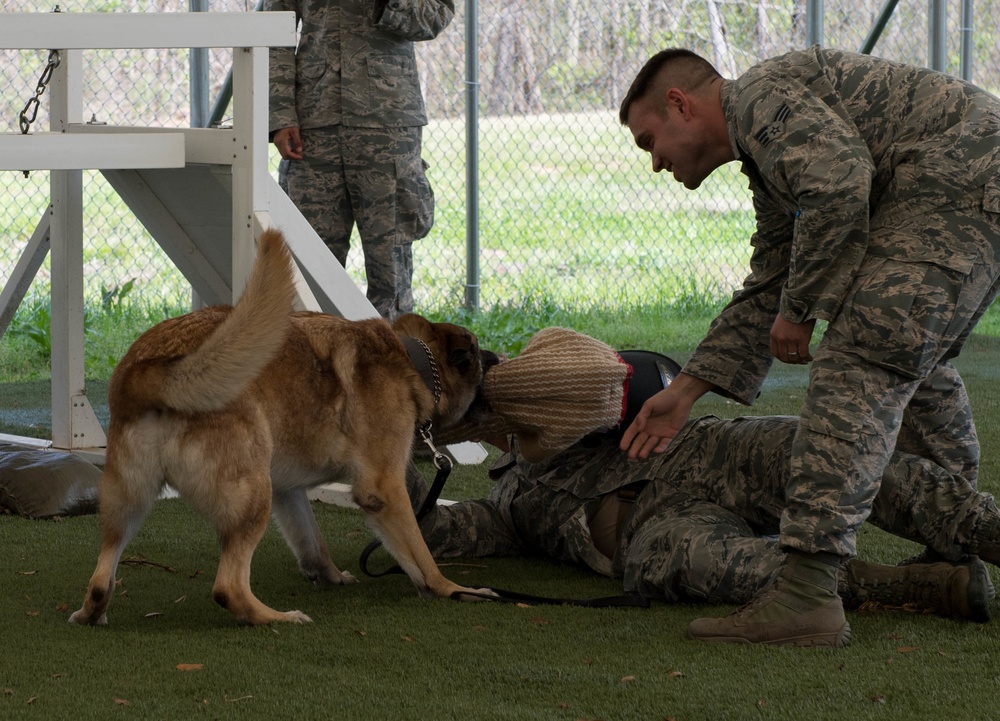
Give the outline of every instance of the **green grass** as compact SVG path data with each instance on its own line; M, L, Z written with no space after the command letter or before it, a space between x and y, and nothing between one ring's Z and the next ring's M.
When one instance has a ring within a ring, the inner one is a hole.
M65 622L78 605L96 557L99 533L96 515L44 522L0 516L0 576L5 592L0 599L0 715L7 719L108 717L254 719L274 718L543 720L611 719L770 720L995 718L997 623L978 625L904 613L850 614L855 643L838 651L708 646L687 641L682 630L693 617L729 612L730 607L656 604L646 610L476 604L419 600L405 577L366 578L347 588L319 589L303 580L275 527L268 530L255 555L252 577L256 593L271 606L306 611L315 623L299 627L242 628L209 599L218 547L210 527L178 500L161 501L128 549L106 628L79 628ZM493 586L542 595L583 598L615 594L619 584L568 565L526 558L469 560L444 566L444 573L462 583ZM976 335L959 361L977 414L985 453L982 472L984 490L997 494L1000 464L991 450L1000 442L1000 371L995 362L1000 340ZM358 512L317 504L319 521L340 566L357 572L357 556L370 537ZM805 384L805 369L777 367L753 412L790 414L798 408ZM915 545L865 527L860 542L862 557L891 563L914 552ZM481 467L457 467L445 491L452 499L483 495L489 485ZM696 412L732 416L747 410L716 397L700 400Z
M684 640L684 626L699 615L727 613L731 607L655 604L648 610L523 607L419 600L405 577L366 578L350 588L317 589L303 580L276 529L270 527L255 556L252 577L256 593L275 608L304 610L315 622L303 627L241 628L209 599L218 548L210 527L178 500L162 501L129 547L107 628L78 628L65 622L78 605L98 552L99 534L96 515L42 522L0 515L0 644L0 717L101 719L118 714L149 718L273 718L545 720L608 719L910 719L995 717L997 623L978 625L900 613L850 614L855 643L840 651L714 647ZM443 567L446 574L463 583L501 587L542 595L583 598L616 594L619 584L567 565L527 558L472 560ZM992 451L1000 442L1000 368L996 363L1000 339L977 334L957 362L969 387L984 450L981 487L987 492L1000 493L1000 459ZM778 365L752 411L712 395L700 400L696 414L797 413L806 384L806 369ZM370 537L358 512L317 505L318 517L338 564L356 572L358 555ZM635 338L637 347L651 346L663 329L642 313L630 318L577 316L550 308L530 309L570 324L590 318L589 331L607 330L606 338ZM865 527L859 545L864 558L891 563L915 552L915 545ZM489 483L482 467L457 467L444 492L457 499L484 495ZM510 308L486 331L514 338L531 329ZM47 381L18 383L15 404L46 404ZM671 347L690 347L701 331L692 328ZM105 393L104 384L92 383L87 391L97 406ZM671 328L684 325L667 317L661 323Z
M674 303L689 297L725 297L742 279L750 252L746 242L754 226L745 180L730 166L714 173L700 193L686 193L666 177L653 174L629 135L609 113L566 113L522 118L484 118L480 125L481 137L501 140L480 146L481 184L480 191L481 301L485 310L495 304L546 297L567 305L635 306ZM437 121L425 130L425 148L438 205L434 230L414 246L417 303L439 308L438 297L460 306L464 281L465 187L441 172L464 154L462 121ZM438 278L440 265L456 259L461 262L451 277ZM436 276L446 290L437 291Z
M852 615L856 644L837 652L699 645L682 639L684 624L701 614L727 610L689 605L654 605L650 610L611 610L420 601L405 578L364 579L352 587L321 590L304 583L274 529L268 532L255 555L254 584L259 596L278 607L303 609L315 622L301 627L240 628L209 599L216 545L206 525L177 500L161 502L130 548L106 629L68 626L67 615L77 607L96 553L97 523L93 515L52 523L0 517L6 551L0 566L5 582L0 631L6 647L0 663L0 713L5 719L107 717L253 719L295 718L382 719L796 719L991 719L997 629L908 614ZM535 559L488 559L445 567L445 572L464 582L583 597L615 593L613 582ZM316 509L336 555L350 568L367 537L356 513L329 507Z

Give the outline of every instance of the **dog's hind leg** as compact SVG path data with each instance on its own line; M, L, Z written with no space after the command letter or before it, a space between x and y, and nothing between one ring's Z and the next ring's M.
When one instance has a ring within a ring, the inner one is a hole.
M102 541L96 568L89 582L82 607L70 616L69 622L81 624L103 625L107 623L106 612L114 591L116 571L122 552L150 512L163 485L162 477L152 483L146 478L140 478L138 483L133 484L119 474L114 459L109 459L99 483L99 497ZM150 469L142 469L136 473L140 475Z
M277 524L289 546L297 558L300 570L309 580L321 585L338 585L356 582L356 578L349 573L339 570L331 558L329 550L309 503L305 489L294 489L289 491L274 492L272 496L272 511Z
M253 593L250 586L250 572L252 556L267 527L270 509L269 479L266 473L261 477L242 478L237 482L239 487L229 488L224 501L217 506L212 514L216 523L221 549L218 569L212 592L215 601L230 612L241 622L256 625L278 622L306 623L312 620L300 611L279 612L262 603Z

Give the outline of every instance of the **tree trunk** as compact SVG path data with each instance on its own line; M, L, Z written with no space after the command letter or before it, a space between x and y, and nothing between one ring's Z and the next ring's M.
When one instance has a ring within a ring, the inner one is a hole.
M710 35L713 51L715 68L725 77L730 78L735 77L735 65L730 47L724 22L715 0L706 0L707 8L709 17Z
M807 40L807 0L795 0L792 12L791 43L791 48L805 48Z
M622 32L623 28L621 6L618 2L608 5L608 13L605 33L607 53L607 80L605 86L606 101L611 107L615 107L619 102L624 91L622 85L623 63Z
M775 55L775 49L773 35L772 26L768 13L768 3L764 0L758 0L756 18L757 16L756 28L758 51L758 57L765 58Z
M579 0L567 0L566 5L566 40L565 44L566 60L569 66L575 69L579 66L580 62L581 28Z
M522 0L506 0L500 12L496 41L496 60L487 112L494 115L536 113L542 110L541 96L538 85L535 58Z

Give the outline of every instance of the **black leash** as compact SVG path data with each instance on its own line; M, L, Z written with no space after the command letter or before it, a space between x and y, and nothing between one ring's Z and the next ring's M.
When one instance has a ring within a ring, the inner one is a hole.
M630 593L614 596L586 599L575 599L538 596L503 589L487 587L487 592L466 591L453 593L451 599L460 600L465 596L493 602L535 605L567 605L596 608L621 607L647 608L651 605L648 598L639 594ZM447 478L453 467L452 460L434 446L430 433L431 424L429 420L419 431L421 438L431 451L437 472L433 483L416 514L418 522L434 508L443 490ZM397 564L376 573L369 569L368 562L372 553L382 545L381 539L375 539L367 545L361 554L359 564L362 572L371 577L379 577L390 574L402 574L402 570Z
M566 605L595 608L622 607L650 608L650 599L640 594L628 593L613 596L585 599L558 598L532 595L503 589L489 587L486 589L494 594L479 592L455 592L450 597L455 600L461 600L465 595L493 602L534 605Z

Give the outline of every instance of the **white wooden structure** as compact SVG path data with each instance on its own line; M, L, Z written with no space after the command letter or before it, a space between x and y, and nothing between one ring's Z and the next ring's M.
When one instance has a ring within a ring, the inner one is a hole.
M3 440L69 450L99 462L107 439L88 400L84 383L82 169L99 169L207 303L230 303L241 291L253 262L255 237L272 225L283 229L299 268L298 306L358 319L378 314L269 174L267 157L268 47L295 45L294 13L34 13L0 12L0 49L58 49L61 58L49 82L50 131L0 135L0 170L50 170L50 204L0 295L0 319L10 320L47 253L51 251L52 323L52 441L0 435ZM82 117L82 49L194 48L199 47L233 47L233 120L231 129L173 129L86 124Z

